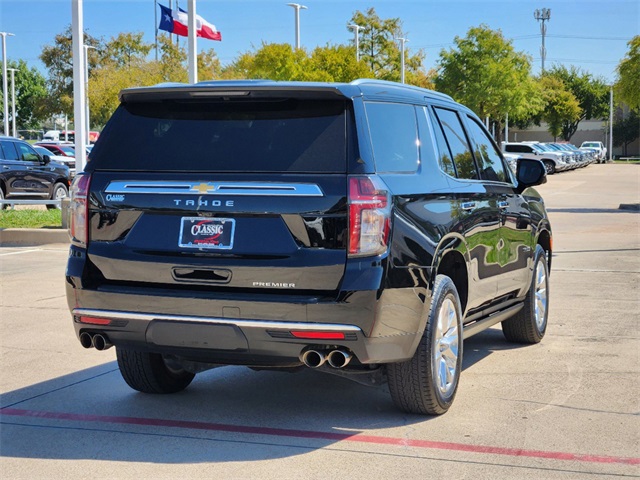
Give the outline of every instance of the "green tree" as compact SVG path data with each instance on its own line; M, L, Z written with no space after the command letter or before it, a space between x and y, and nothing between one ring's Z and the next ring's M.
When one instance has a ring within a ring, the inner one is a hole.
M623 146L623 155L626 156L628 155L627 151L628 145L637 139L640 135L640 117L637 111L631 109L629 113L625 118L618 119L613 125L613 142L614 146Z
M158 36L159 49L161 54L159 62L163 82L188 82L188 73L186 68L187 54L185 48L181 47L177 44L173 44L169 35L163 34Z
M554 65L546 74L561 81L566 87L575 97L578 101L581 109L581 114L576 120L564 120L562 123L562 136L564 140L569 141L576 132L581 121L587 119L599 119L607 116L609 105L609 89L604 80L595 78L587 72L581 70L574 66L568 68L561 65Z
M144 61L153 47L152 43L147 43L143 41L143 32L135 33L119 33L116 37L112 37L105 45L101 53L102 63L109 64L109 68L118 67L116 68L129 67L133 64L139 64L139 62Z
M540 117L547 123L549 133L554 136L554 141L562 134L562 130L564 122L572 122L578 120L581 113L581 109L578 101L574 95L567 89L562 81L555 77L549 76L543 76L540 80L541 93L545 105Z
M148 86L166 82L187 82L187 74L185 63L187 57L185 49L171 43L167 35L162 35L158 37L161 56L158 62L146 59L153 46L142 41L142 34L131 34L125 33L113 38L108 42L101 60L101 65L90 73L88 90L92 125L97 126L104 125L119 104L118 94L123 89L141 86ZM203 58L211 64L210 54L199 58Z
M41 53L40 58L48 71L47 85L49 94L43 108L49 115L61 113L72 115L73 111L73 74L72 51L72 30L70 24L64 32L56 35L53 44L44 46ZM98 64L100 56L93 50L89 48L88 57L88 68L90 73ZM102 41L85 32L84 43L96 48L101 51Z
M219 79L220 77L222 69L221 64L214 49L209 49L209 50L201 52L197 55L197 59L198 77L200 81Z
M316 47L310 54L303 48L295 49L289 44L263 44L259 49L253 52L245 52L234 62L223 70L222 78L231 78L268 79L279 81L306 81L349 82L358 78L370 78L374 75L363 62L356 62L354 49L344 45L329 45L322 47Z
M88 88L91 119L91 124L96 128L103 126L115 110L119 104L118 94L121 90L133 87L154 85L163 82L163 72L160 64L155 62L139 61L126 68L110 68L106 66L96 70L90 79Z
M543 103L540 92L531 76L531 59L523 53L515 51L511 41L506 40L500 31L491 30L486 25L470 28L465 38L455 37L456 46L448 50L442 50L440 54L438 75L435 79L435 85L437 90L447 94L470 108L481 118L489 117L497 123L496 140L500 142L503 123L506 114L514 118L526 118L534 115L542 109Z
M618 97L633 110L640 111L640 35L637 35L628 42L629 50L624 58L622 59L617 68L618 78L615 86Z
M301 81L310 80L310 74L308 66L309 59L305 49L294 49L289 43L278 44L274 43L268 44L264 42L261 48L252 53L246 53L241 56L236 66L239 73L242 72L242 78L259 79L269 79L279 81Z
M310 55L309 64L315 80L324 80L332 82L350 82L359 78L374 78L373 73L365 62L356 62L354 48L344 45L327 45L323 47L316 47ZM323 74L327 77L322 78Z
M376 13L374 8L369 8L366 12L356 11L353 15L348 24L355 24L365 27L360 34L360 61L366 63L376 79L394 81L400 81L401 75L401 51L395 39L408 36L403 30L401 20L397 18L381 19ZM424 84L427 76L423 71L424 53L421 49L414 56L409 53L409 48L405 48L405 82L413 84ZM355 47L355 39L350 42Z
M16 83L15 90L16 129L34 129L38 128L48 115L43 109L43 105L47 97L46 80L44 76L33 66L30 70L24 59L17 62L11 61L7 63L8 68L17 69L14 73L14 78ZM8 71L8 78L9 96L11 99L11 75ZM9 103L9 115L12 115L11 103ZM2 98L0 100L0 109L3 108ZM2 76L0 71L0 83L2 80Z

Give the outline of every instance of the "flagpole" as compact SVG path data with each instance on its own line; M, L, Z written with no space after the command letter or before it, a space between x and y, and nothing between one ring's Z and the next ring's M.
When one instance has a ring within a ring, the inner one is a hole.
M170 40L170 44L173 44L173 37L171 33L168 34ZM169 0L169 9L172 10L173 10L172 0ZM176 37L177 39L177 34Z
M193 84L198 82L197 59L196 15L196 0L188 0L188 61L189 83Z
M158 28L157 7L157 0L154 0L154 9L155 29L155 60L157 63L158 59Z
M175 38L176 40L176 45L179 49L179 42L180 36L176 34ZM179 4L179 0L176 0L176 10L179 11L180 9Z

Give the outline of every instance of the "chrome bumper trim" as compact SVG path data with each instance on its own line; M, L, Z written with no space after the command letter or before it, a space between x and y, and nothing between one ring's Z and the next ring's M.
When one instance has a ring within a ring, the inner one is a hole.
M190 316L144 313L86 309L73 309L72 314L75 316L88 316L100 318L119 320L127 320L150 321L157 320L181 322L189 322L204 323L218 325L234 325L241 328L278 329L311 331L317 331L362 332L359 327L352 325L317 323L272 321L235 319L226 318Z

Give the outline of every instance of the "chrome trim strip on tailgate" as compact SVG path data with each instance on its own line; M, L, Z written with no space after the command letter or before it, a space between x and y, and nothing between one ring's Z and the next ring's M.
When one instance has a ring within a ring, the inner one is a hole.
M294 183L289 184L258 182L205 182L161 181L111 181L105 190L105 193L114 194L169 194L174 195L178 194L193 195L239 195L262 196L289 196L320 197L324 196L320 187L315 184Z
M182 322L189 322L206 323L220 325L234 325L238 327L272 329L279 329L313 331L321 330L326 331L355 332L362 332L359 327L352 325L317 323L289 322L275 321L251 320L210 317L203 317L161 314L143 313L86 309L73 309L72 314L75 316L85 316L118 320L132 320L147 321L158 320Z

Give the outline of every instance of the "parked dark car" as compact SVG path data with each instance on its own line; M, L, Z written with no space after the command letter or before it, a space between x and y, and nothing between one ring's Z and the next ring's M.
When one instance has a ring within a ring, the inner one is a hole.
M58 200L68 196L70 177L69 167L51 160L49 156L37 153L31 145L24 141L12 137L0 136L0 200L24 200L45 199ZM1 203L0 208L6 208L7 204ZM47 205L48 208L56 208L56 205Z
M520 158L514 175L479 119L468 109L443 94L389 82L360 80L347 84L253 81L219 82L128 89L120 93L120 105L101 134L83 173L78 174L72 187L70 231L72 242L66 274L67 298L77 336L84 347L102 350L115 344L120 374L133 389L150 393L177 392L187 387L196 373L219 365L245 365L255 369L301 369L308 367L378 385L387 378L394 403L409 413L442 414L452 405L461 372L463 340L499 322L508 341L537 344L546 332L548 311L548 277L551 260L551 230L542 199L532 186L547 181L543 162Z

